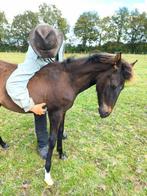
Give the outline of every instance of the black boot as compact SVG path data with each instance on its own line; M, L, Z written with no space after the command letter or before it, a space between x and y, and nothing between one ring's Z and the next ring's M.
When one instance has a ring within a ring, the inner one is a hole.
M47 125L47 121L46 114L42 115L35 115L34 113L35 123L35 130L37 138L38 148L38 152L42 159L46 159L48 150L48 136Z
M48 150L48 146L43 146L45 147L40 147L42 148L38 147L38 152L40 156L42 159L46 159L47 157Z

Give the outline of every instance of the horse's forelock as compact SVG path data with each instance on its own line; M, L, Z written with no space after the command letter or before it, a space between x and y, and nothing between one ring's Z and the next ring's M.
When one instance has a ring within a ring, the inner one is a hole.
M129 81L129 79L130 81L133 76L133 73L132 66L128 63L123 60L122 63L122 72L124 79Z

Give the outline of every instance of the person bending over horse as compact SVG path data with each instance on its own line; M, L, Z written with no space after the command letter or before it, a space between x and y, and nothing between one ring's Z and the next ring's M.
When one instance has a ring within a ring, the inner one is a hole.
M48 140L47 121L46 116L45 103L35 104L33 100L29 95L28 88L27 90L27 85L29 81L34 75L38 71L47 64L56 61L54 60L63 61L63 34L59 30L55 29L47 24L39 24L30 32L29 37L29 45L24 62L18 65L16 70L11 74L7 81L6 85L6 89L8 94L15 103L19 106L26 112L30 111L34 113L35 125L35 130L37 138L38 146L38 151L40 155L45 160L47 155L48 149Z

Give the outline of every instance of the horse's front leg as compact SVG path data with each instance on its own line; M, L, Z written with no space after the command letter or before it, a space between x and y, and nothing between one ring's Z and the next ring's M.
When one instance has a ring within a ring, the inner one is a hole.
M57 139L58 130L63 117L63 113L60 111L54 111L56 112L49 113L50 127L50 132L49 143L49 147L47 156L45 166L45 182L49 185L53 185L53 181L50 174L51 166L51 160L53 152L53 150L55 146Z
M63 152L63 148L62 143L64 128L64 124L65 114L64 114L59 127L57 138L57 151L59 154L59 158L63 160L66 159L66 156Z

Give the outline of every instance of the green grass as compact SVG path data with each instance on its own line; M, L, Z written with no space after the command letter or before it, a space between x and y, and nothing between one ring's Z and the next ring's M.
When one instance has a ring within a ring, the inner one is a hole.
M9 143L10 147L7 151L0 148L0 195L5 196L16 196L24 195L37 196L58 195L62 196L69 195L74 195L79 196L84 195L91 196L95 195L110 196L143 196L147 195L146 187L147 183L147 174L146 167L147 163L146 144L147 118L147 55L124 55L124 58L130 62L138 59L138 63L135 66L134 78L131 82L127 84L120 96L118 101L111 116L105 119L101 119L98 114L98 110L97 99L95 91L95 86L79 95L75 102L74 106L67 112L65 128L69 138L64 142L64 149L68 156L66 161L59 160L55 149L52 164L52 176L56 184L50 190L44 182L44 161L40 159L36 151L36 138L34 132L33 116L31 114L27 115L20 114L9 111L3 108L0 109L0 135ZM18 53L0 53L0 59L15 63L22 62L24 58L24 54Z

